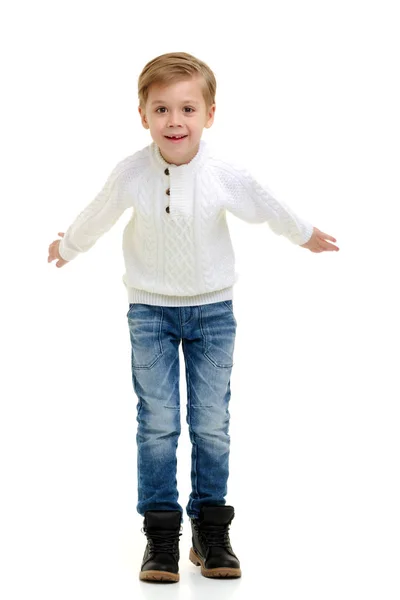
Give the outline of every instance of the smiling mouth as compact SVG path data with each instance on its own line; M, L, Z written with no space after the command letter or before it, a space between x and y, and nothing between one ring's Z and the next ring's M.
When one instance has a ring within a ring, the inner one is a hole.
M183 139L187 137L187 135L182 135L184 136L163 136L166 137L167 139L174 140L178 140Z

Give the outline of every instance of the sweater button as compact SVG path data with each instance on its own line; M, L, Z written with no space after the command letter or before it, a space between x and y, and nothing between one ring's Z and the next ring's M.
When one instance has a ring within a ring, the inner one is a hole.
M164 172L166 175L169 175L169 170L167 167Z
M167 213L170 213L170 208L168 205L165 210L166 210Z
M166 191L166 194L169 195L170 195L170 189L169 187Z

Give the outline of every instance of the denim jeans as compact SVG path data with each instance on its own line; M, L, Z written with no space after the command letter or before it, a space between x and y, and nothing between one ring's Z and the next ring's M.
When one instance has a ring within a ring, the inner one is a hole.
M127 315L129 326L131 345L132 382L137 398L137 461L138 499L137 510L143 517L146 510L184 510L178 502L177 477L177 446L181 429L179 383L179 347L181 339L186 370L187 408L186 418L192 447L191 458L191 483L192 489L186 509L187 515L192 518L199 518L201 504L224 505L229 471L230 436L228 432L230 416L228 408L231 394L230 383L237 323L234 315L232 299L203 305L175 307L156 306L138 303L130 304Z

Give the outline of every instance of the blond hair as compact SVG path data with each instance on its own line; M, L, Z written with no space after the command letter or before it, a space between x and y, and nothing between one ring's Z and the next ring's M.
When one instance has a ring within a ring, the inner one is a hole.
M202 85L202 92L205 102L207 110L211 105L215 103L216 87L216 79L214 74L207 64L190 54L183 52L175 52L161 55L148 62L143 69L138 79L138 95L140 107L144 110L148 97L150 85L154 84L167 85L192 78L200 78Z

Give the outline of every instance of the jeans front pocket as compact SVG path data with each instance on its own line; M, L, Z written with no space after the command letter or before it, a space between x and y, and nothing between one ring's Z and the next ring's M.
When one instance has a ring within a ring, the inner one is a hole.
M131 356L132 368L141 369L151 369L163 354L162 339L163 310L161 306L154 306L145 304L136 303L130 304L127 316L129 325L131 345Z
M227 306L233 313L233 301L231 300L225 300L227 301L222 301L225 306Z
M203 352L205 357L215 366L219 368L231 368L233 365L233 359L236 333L237 323L231 306L226 304L226 300L221 302L203 305L201 307L201 320L205 343Z

